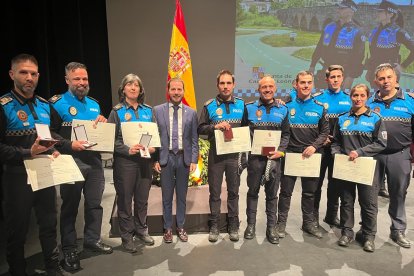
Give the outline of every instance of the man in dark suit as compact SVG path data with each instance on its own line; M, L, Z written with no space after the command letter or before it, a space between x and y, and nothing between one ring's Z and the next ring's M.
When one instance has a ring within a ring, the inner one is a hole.
M168 87L169 102L154 107L154 113L158 127L161 141L161 147L159 151L159 157L154 166L156 171L160 172L161 176L162 199L163 203L164 233L164 242L171 243L173 238L172 229L172 204L174 189L176 190L176 215L177 237L185 243L188 239L187 233L184 229L186 206L186 199L189 173L195 171L199 153L197 128L198 124L197 115L196 111L183 104L182 101L184 94L184 81L178 78L173 78L168 83Z

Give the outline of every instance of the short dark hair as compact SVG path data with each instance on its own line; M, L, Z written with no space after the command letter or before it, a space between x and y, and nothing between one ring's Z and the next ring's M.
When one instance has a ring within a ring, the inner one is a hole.
M122 102L125 100L125 96L123 91L125 87L128 83L132 83L135 81L137 81L140 88L140 90L137 101L139 104L143 104L145 99L145 90L142 83L141 79L136 75L131 73L129 74L128 74L123 78L119 87L118 90L119 101Z
M344 74L344 70L343 66L339 65L330 65L326 70L325 72L326 78L329 78L331 72L335 70L339 70L343 73L341 74Z
M296 84L298 83L300 75L301 76L305 76L309 75L313 77L314 76L312 72L304 70L303 70L299 72L298 73L295 79L296 80Z
M65 67L65 75L69 74L68 73L73 71L77 69L83 69L87 70L87 69L86 65L78 62L72 62L68 63Z
M167 90L171 89L170 88L170 83L173 82L181 82L183 86L183 90L185 90L184 87L184 82L181 78L177 77L173 77L175 78L171 78L167 83Z
M232 78L233 84L235 81L235 79L233 73L229 70L225 70L227 69L223 70L222 70L218 73L217 78L217 85L219 85L220 79L221 76L224 75L230 75Z
M11 59L11 68L13 68L13 66L17 64L25 61L29 61L38 66L38 62L36 58L32 55L24 53L22 53L17 55Z
M389 63L385 63L378 65L375 70L375 78L376 78L379 72L390 69L391 70L397 75L395 70L394 66Z

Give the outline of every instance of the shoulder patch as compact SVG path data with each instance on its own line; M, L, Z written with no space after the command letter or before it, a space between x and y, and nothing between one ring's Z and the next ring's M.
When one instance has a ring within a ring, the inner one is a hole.
M119 103L113 107L113 110L116 111L122 108L123 104L121 103Z
M100 102L94 98L93 98L89 96L87 96L88 98L98 103Z
M152 109L153 108L149 105L144 103L142 105L148 108Z
M9 96L4 96L0 98L0 103L1 105L5 105L10 102L13 101L13 98Z
M246 105L253 104L257 101L254 101L256 100L245 103Z
M36 94L36 98L43 102L47 103L49 102L45 99L37 95Z
M204 105L205 106L209 105L209 104L215 100L214 98L212 99L211 99L205 102Z
M241 98L239 97L238 97L234 97L234 98L243 102L245 101Z
M414 93L410 92L405 94L409 95L412 99L413 98L414 100Z
M315 100L314 101L315 103L319 105L324 107L324 104L319 101Z
M323 92L319 91L314 93L313 92L312 97L316 97L323 94Z
M49 99L50 104L51 103L55 103L61 99L62 97L62 95L60 94L56 95L55 95Z

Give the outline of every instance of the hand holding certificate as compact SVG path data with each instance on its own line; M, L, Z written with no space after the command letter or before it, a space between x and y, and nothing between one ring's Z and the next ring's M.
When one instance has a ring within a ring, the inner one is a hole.
M242 127L232 128L233 137L231 141L225 142L224 131L215 129L215 136L217 155L227 154L232 153L247 152L251 150L250 132L249 127L245 126L247 127Z
M281 136L281 131L269 130L256 130L258 129L254 130L253 141L252 145L251 154L257 155L261 155L264 147L266 151L270 152L270 148L268 147L274 147L274 151L279 147Z
M52 158L47 155L39 155L34 158L24 160L24 164L27 172L29 181L33 191L35 191L49 187L61 184L68 183L66 184L72 183L76 181L85 181L79 169L71 155L60 155L56 158Z
M284 174L287 175L303 177L319 177L320 173L321 158L321 154L317 153L313 154L308 158L303 157L302 153L286 153L285 160L285 167Z
M124 144L130 147L140 143L143 134L150 135L151 137L148 147L161 147L161 144L157 124L152 122L121 122L121 127L123 139Z
M375 170L376 162L372 157L359 157L352 161L350 161L349 156L341 154L335 154L334 166L333 171L333 178L335 178L367 185L372 185Z
M83 139L77 139L75 133L75 129L77 130L76 134L81 135L80 137L88 140L96 144L88 149L88 150L104 152L114 152L115 134L115 124L98 122L96 125L94 121L83 120L79 120L75 119L72 122L72 134L71 141ZM77 127L84 125L85 133L83 134L82 128Z

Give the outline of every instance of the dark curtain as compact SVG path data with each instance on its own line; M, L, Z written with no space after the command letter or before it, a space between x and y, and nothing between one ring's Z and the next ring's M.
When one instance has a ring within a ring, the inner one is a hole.
M108 116L112 106L111 89L105 0L71 0L67 1L55 0L16 1L12 0L2 1L0 12L0 33L2 42L0 42L0 96L6 93L11 89L13 84L8 75L11 58L20 53L28 53L33 55L38 59L40 76L38 87L36 93L43 98L48 99L55 94L59 94L64 92L68 89L64 79L64 66L71 61L77 61L87 65L91 89L89 95L99 101L104 115Z

